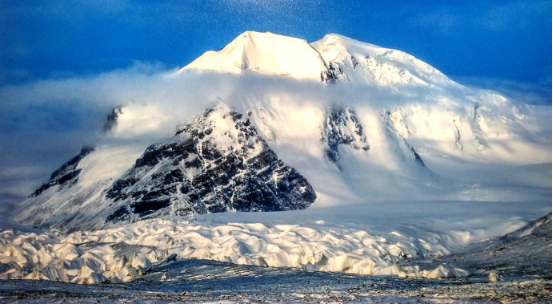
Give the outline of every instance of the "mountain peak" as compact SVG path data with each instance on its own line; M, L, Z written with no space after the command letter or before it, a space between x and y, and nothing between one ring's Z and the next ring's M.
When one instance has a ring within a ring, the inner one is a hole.
M263 33L251 31L245 31L219 51L208 51L181 70L208 70L236 74L246 71L250 71L262 74L288 76L300 79L320 79L321 72L326 70L326 66L319 53L308 44L306 40L271 33L269 32Z
M339 66L347 76L348 80L359 83L367 83L382 86L395 86L399 85L416 86L436 86L441 87L456 84L432 66L403 51L381 47L376 45L360 41L338 34L327 34L321 39L315 42L310 45L317 50L327 63L334 63L334 66Z
M282 76L304 80L330 82L338 81L389 87L406 86L441 87L459 85L452 81L435 68L405 52L386 48L360 41L335 33L325 35L322 39L312 43L302 39L266 32L245 31L219 51L208 51L178 72L179 74L186 70L205 71L211 71L220 73L237 74L252 72L265 75Z

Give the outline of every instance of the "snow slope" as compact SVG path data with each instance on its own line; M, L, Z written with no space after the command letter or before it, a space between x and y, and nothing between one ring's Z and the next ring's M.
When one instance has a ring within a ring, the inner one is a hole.
M389 49L362 42L337 34L328 34L318 41L311 44L321 55L329 65L333 64L339 72L339 78L356 84L367 83L380 86L393 87L398 85L434 87L459 86L436 69L406 53L397 50Z
M258 73L265 74L289 76L299 79L319 80L321 71L327 70L324 63L317 51L310 47L305 40L268 33L259 33L251 31L246 31L218 52L208 51L178 72L191 69L196 70L213 70L226 73L240 73L243 71L252 71Z

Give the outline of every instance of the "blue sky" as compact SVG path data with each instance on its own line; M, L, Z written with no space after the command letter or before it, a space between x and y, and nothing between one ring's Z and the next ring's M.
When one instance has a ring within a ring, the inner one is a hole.
M130 66L137 61L155 63L171 68L184 66L207 50L217 50L245 30L267 31L304 38L310 42L320 39L327 33L337 33L363 41L404 51L431 64L452 78L478 78L497 79L531 83L551 81L551 1L528 0L514 1L503 0L495 1L397 1L253 0L159 1L95 0L71 1L32 1L0 1L0 79L0 83L17 83L46 78L93 74Z
M327 33L338 33L358 40L404 51L430 64L460 83L497 90L525 101L551 105L552 1L529 0L431 1L262 0L195 0L175 1L87 0L74 1L0 0L0 144L0 206L23 198L47 179L51 172L80 151L80 146L93 143L114 102L151 83L149 76L161 71L183 67L208 50L218 50L246 30L265 31L302 38L310 42L320 39Z

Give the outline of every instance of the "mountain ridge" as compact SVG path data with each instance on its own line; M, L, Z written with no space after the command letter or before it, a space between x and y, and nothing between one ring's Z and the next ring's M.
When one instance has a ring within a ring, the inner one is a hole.
M436 82L441 84L458 85L431 66L402 51L386 48L352 39L338 34L328 34L319 40L309 44L306 40L274 34L269 32L263 33L247 30L219 51L207 51L195 60L178 71L177 74L187 70L209 70L235 74L245 71L286 76L298 79L302 79L326 81L334 81L339 78L343 81L349 81L341 69L345 66L355 69L363 65L371 70L374 83L384 85L392 83L398 83L414 85L426 85ZM431 74L431 80L422 80L417 77L424 74ZM403 66L397 67L394 63L403 62ZM271 49L279 45L277 50ZM294 60L301 57L301 61ZM420 69L423 73L416 71Z

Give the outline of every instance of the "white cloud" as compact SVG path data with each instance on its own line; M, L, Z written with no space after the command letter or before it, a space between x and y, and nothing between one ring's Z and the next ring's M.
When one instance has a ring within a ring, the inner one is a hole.
M448 3L444 6L430 7L410 7L405 13L409 17L412 24L440 32L447 33L461 29L474 28L481 28L489 30L497 31L521 29L533 26L534 20L544 20L545 14L550 14L551 8L551 1L542 1L524 0L522 1L514 1L486 2L476 3L472 6L456 6Z
M160 66L138 63L131 68L92 76L44 80L18 85L8 85L0 87L0 140L2 144L0 151L0 180L2 184L0 191L0 197L4 198L28 194L46 180L52 171L78 153L83 145L94 144L101 133L107 115L114 107L131 102L143 103L160 96L165 88L155 86L163 76ZM30 168L35 175L30 175Z
M508 97L515 102L536 105L552 105L552 81L551 77L545 78L536 82L527 82L511 80L499 78L469 77L456 77L455 80L463 84L479 88L493 90L498 92Z
M482 17L479 18L479 23L489 29L496 30L504 30L521 29L532 25L538 15L550 14L551 10L551 1L506 1L500 5L492 7L485 11Z

